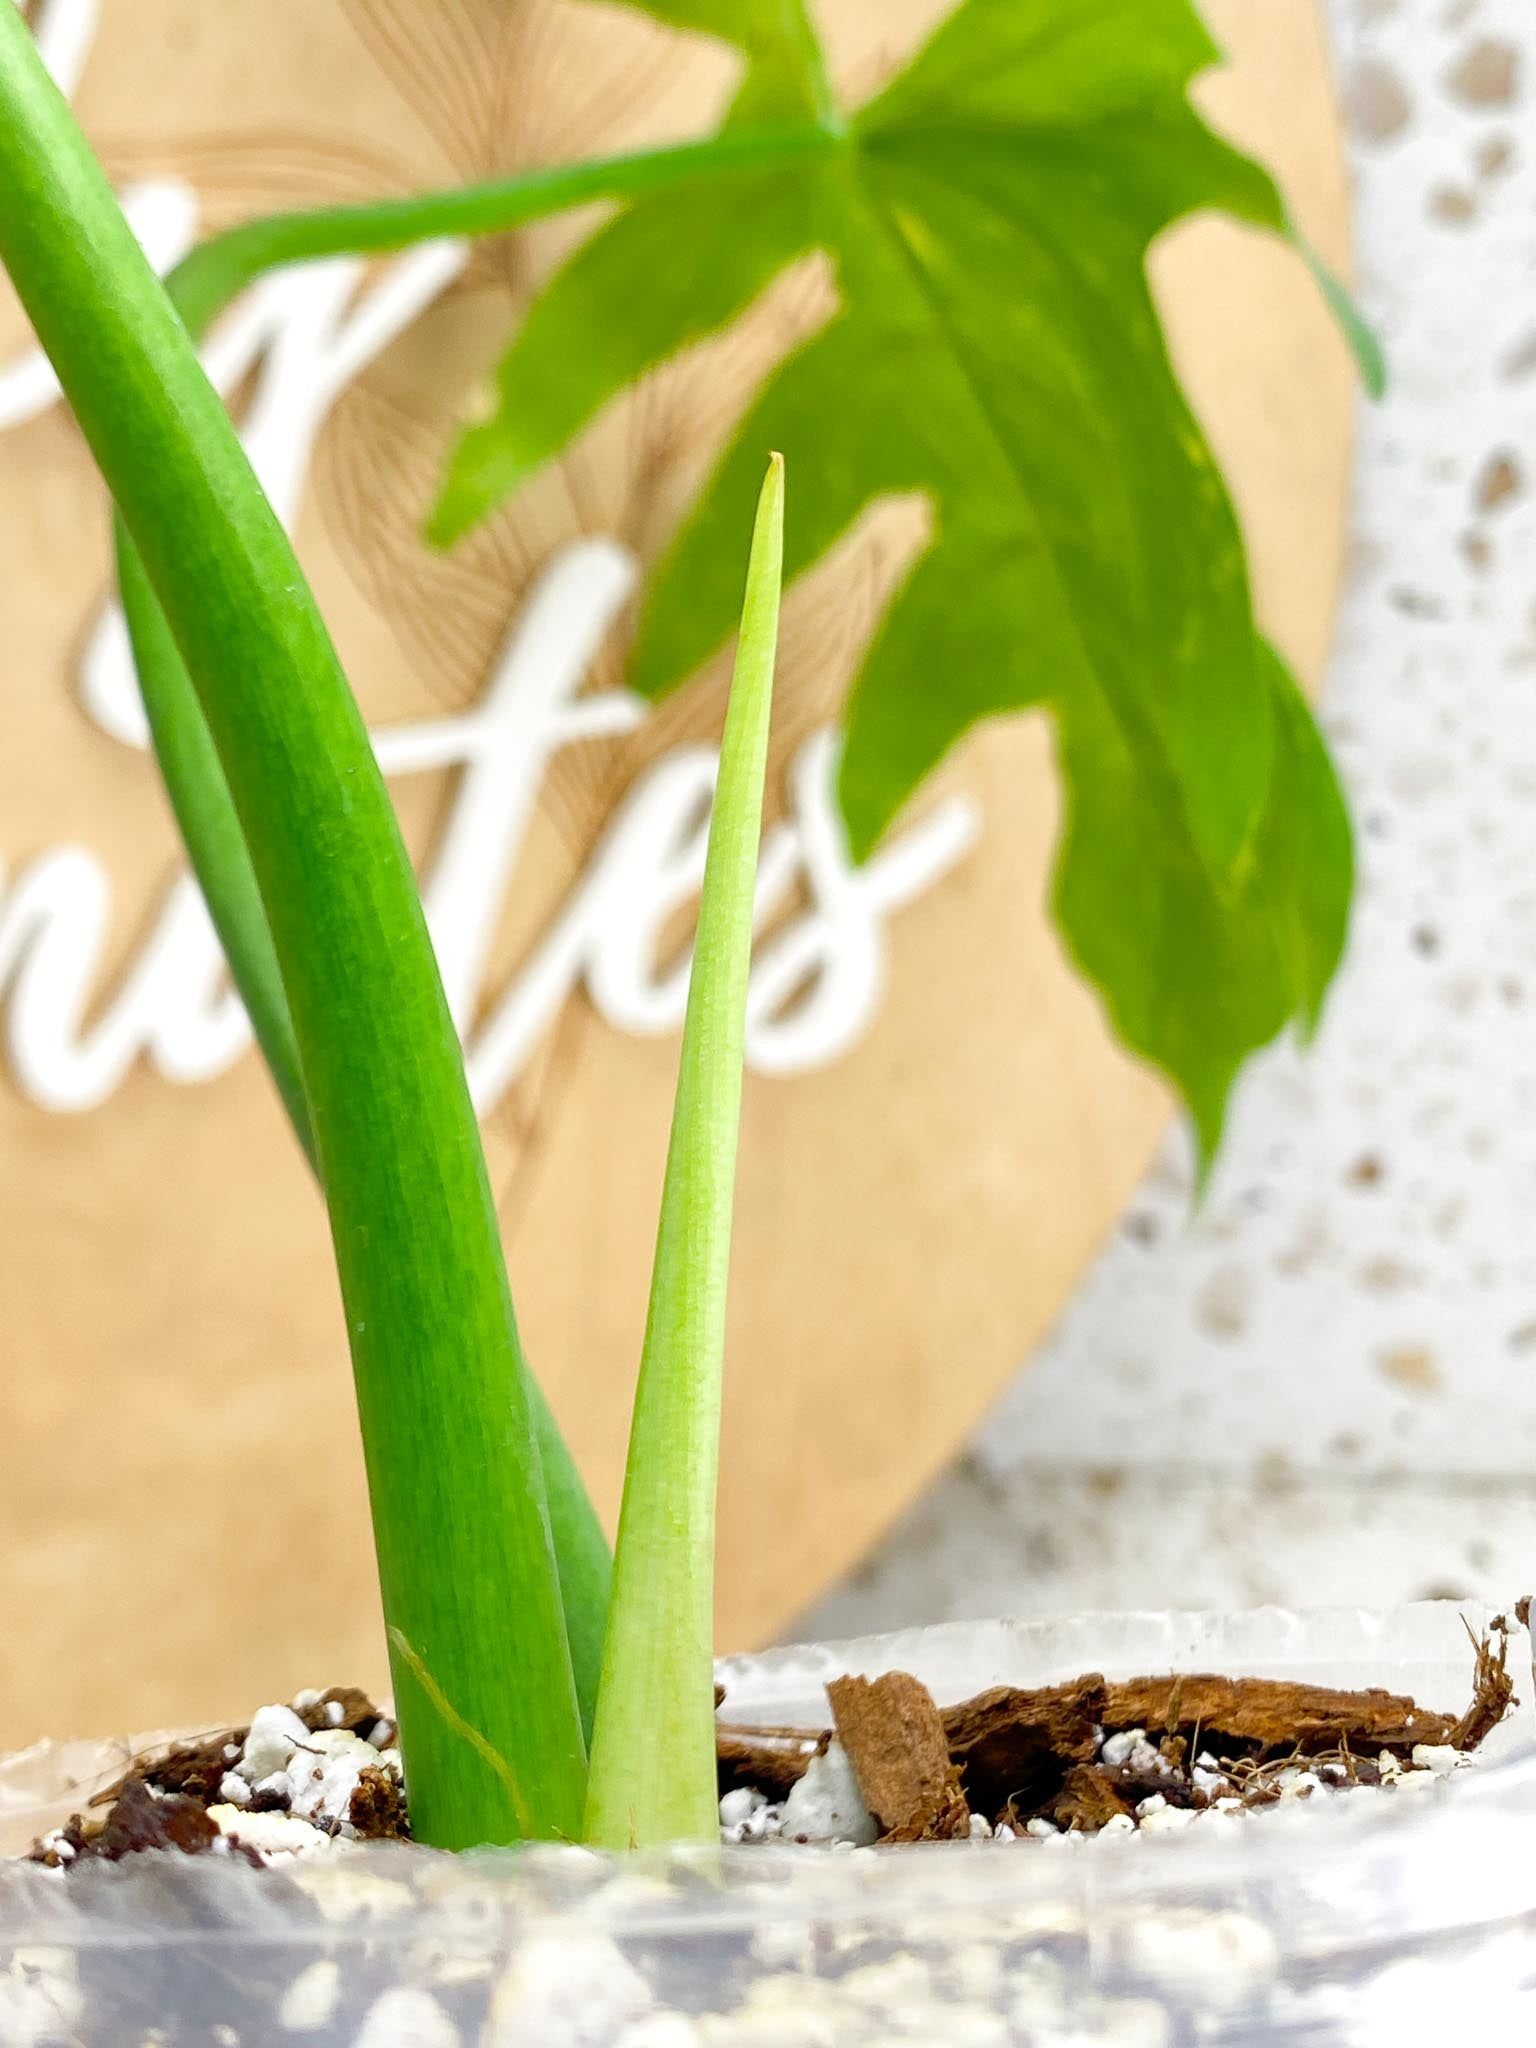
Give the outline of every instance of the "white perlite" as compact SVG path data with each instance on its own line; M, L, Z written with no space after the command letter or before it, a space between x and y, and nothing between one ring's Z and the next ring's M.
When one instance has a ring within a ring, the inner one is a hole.
M856 1846L873 1845L880 1832L861 1794L853 1769L841 1744L832 1740L825 1752L813 1758L784 1804L782 1834L788 1840L804 1842L846 1842Z
M783 1831L783 1810L770 1803L766 1795L754 1788L738 1788L724 1795L719 1802L719 1815L722 1844L735 1846L776 1837Z
M287 1863L306 1856L328 1853L357 1837L350 1816L353 1797L365 1772L380 1772L399 1786L403 1772L392 1721L375 1719L370 1731L378 1743L334 1724L311 1731L299 1714L321 1712L330 1724L346 1710L312 1688L296 1695L293 1705L270 1704L257 1709L243 1743L224 1746L225 1770L208 1814L227 1841L237 1842L266 1860ZM68 1860L68 1844L56 1843L60 1860Z
M310 1735L294 1751L287 1766L290 1811L299 1817L341 1824L347 1821L353 1794L364 1771L380 1766L380 1753L361 1737L340 1729L327 1729Z
M692 2021L679 2014L655 2013L646 2016L626 2027L614 2048L700 2048L701 2036Z
M283 2029L297 2033L317 2031L329 2021L338 2003L340 1992L340 1973L338 1964L333 1959L323 1958L302 1971L289 1988L279 2007L278 2022Z
M286 1769L296 1747L310 1740L309 1730L291 1707L268 1705L257 1710L242 1748L241 1758L235 1769L252 1787Z
M1168 1908L1131 1923L1126 1936L1127 1955L1140 1976L1183 1989L1198 1983L1208 2000L1219 1993L1223 2002L1238 2006L1251 1996L1255 1986L1272 1978L1278 1968L1278 1949L1272 1933L1254 1918L1236 1913L1215 1913L1193 1909Z
M0 2039L10 2048L51 2048L56 2041L71 2037L83 2012L85 2000L79 1984L75 1957L66 1949L38 1947L17 1949L0 1981Z
M334 1848L335 1841L306 1820L278 1812L253 1813L230 1805L214 1805L208 1809L209 1817L221 1833L268 1860L324 1853Z
M355 2041L354 2048L462 2048L461 2033L436 1999L424 1991L400 1987L383 1994L370 2009Z
M606 2048L627 2037L623 2031L650 2016L651 1995L643 1979L613 1943L597 1935L575 1933L532 1937L518 1950L492 2001L490 2043L541 2041L564 2048Z

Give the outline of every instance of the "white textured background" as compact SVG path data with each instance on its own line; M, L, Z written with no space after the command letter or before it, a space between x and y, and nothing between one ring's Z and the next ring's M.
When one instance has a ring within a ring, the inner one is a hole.
M1240 1098L1223 1167L1201 1216L1189 1219L1187 1151L1174 1140L1050 1341L961 1461L856 1578L806 1618L804 1633L829 1634L959 1615L1049 1613L1086 1607L1391 1601L1431 1593L1508 1598L1536 1571L1536 0L1328 0L1356 177L1359 293L1389 346L1393 391L1362 423L1352 574L1324 716L1353 797L1364 874L1351 954L1321 1039L1308 1056L1281 1049L1255 1067Z

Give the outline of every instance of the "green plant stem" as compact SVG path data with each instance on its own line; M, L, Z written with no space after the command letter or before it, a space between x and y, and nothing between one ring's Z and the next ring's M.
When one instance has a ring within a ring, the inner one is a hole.
M274 269L344 254L390 254L435 237L492 235L595 200L638 197L728 170L792 159L828 145L827 133L812 124L734 131L709 141L544 170L438 194L262 218L239 226L194 249L167 280L167 288L195 341L248 286ZM193 867L260 1046L302 1148L316 1158L286 997L243 835L201 706L121 516L116 521L118 576L156 756ZM585 1733L590 1738L611 1584L611 1554L595 1509L545 1398L530 1379L574 1672Z
M114 515L118 584L155 755L190 862L264 1058L297 1139L312 1167L318 1166L298 1052L278 964L256 878L221 763L176 642L119 513Z
M775 455L759 502L735 672L724 732L699 916L648 1315L616 1550L614 1588L589 1777L586 1834L595 1845L619 1849L718 1837L712 1652L715 1524L728 1271L740 1114L746 1003L783 560L783 462Z
M291 548L195 355L186 330L136 243L101 168L41 61L19 10L0 6L0 255L136 544L198 695L252 861L290 1011L336 1252L357 1384L385 1612L456 1717L495 1755L514 1761L535 1831L567 1836L579 1825L585 1778L583 1745L537 1450L489 1184L463 1068L406 851L360 715ZM419 1838L445 1847L516 1838L520 1821L506 1783L396 1655L397 1704Z
M313 1166L317 1161L295 1036L265 910L229 788L189 675L120 515L114 517L119 585L156 758L178 825L232 975L298 1141ZM585 1737L590 1741L611 1585L612 1561L607 1539L578 1468L538 1383L529 1375L529 1393L540 1450L573 1670Z
M735 129L703 141L533 171L513 177L437 193L259 218L229 230L192 250L167 283L193 335L200 337L217 314L255 280L274 269L345 254L389 254L433 238L494 236L582 205L607 199L633 200L717 176L724 170L759 168L835 148L835 135L812 122Z

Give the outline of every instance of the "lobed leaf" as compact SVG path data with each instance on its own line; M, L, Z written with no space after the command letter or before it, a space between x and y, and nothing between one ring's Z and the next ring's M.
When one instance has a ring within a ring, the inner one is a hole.
M563 449L613 391L628 385L668 354L727 325L803 248L805 206L814 189L797 169L750 165L721 171L705 188L674 191L638 201L577 252L530 312L520 346L497 370L494 414L484 425L468 427L459 441L450 478L428 527L431 540L449 546ZM721 241L716 232L725 197L753 226L752 233ZM657 261L664 246L708 253L708 263ZM584 345L572 350L564 342L571 333L581 334ZM611 317L616 305L627 309L622 320Z
M537 297L498 369L496 409L464 438L448 471L436 530L457 534L560 451L620 389L738 311L795 256L821 249L834 263L842 310L769 378L655 572L640 618L630 680L650 696L672 690L707 660L732 628L736 591L732 538L749 516L761 446L783 447L797 475L797 520L785 571L791 579L820 559L871 503L892 492L920 493L930 505L932 541L899 592L853 684L839 790L854 856L863 857L945 754L980 722L1038 707L1057 719L1069 807L1096 808L1075 778L1111 753L1121 765L1151 886L1201 894L1212 945L1237 954L1252 920L1272 913L1245 883L1283 771L1277 694L1255 623L1242 538L1219 471L1173 373L1145 274L1148 249L1164 228L1207 207L1281 234L1288 221L1271 178L1206 127L1187 98L1192 79L1217 53L1188 0L963 0L905 71L847 122L825 120L825 147L765 172L730 170L628 208L599 229ZM1219 1024L1197 985L1174 986L1155 952L1160 928L1125 917L1113 891L1059 890L1077 920L1064 934L1120 1027L1156 984L1169 1015L1130 1038L1172 1078L1208 1135L1242 1058L1273 1035L1276 991L1235 1002ZM648 13L752 48L778 9L638 2Z
M1218 897L1193 847L1168 843L1165 820L1146 803L1140 776L1111 717L1085 704L1063 727L1060 742L1069 806L1055 888L1055 913L1077 966L1110 994L1111 1021L1126 1044L1165 1071L1199 1075L1188 1100L1203 1164L1208 1167L1219 1146L1230 1088L1247 1053L1294 1022L1306 1033L1315 1027L1347 938L1353 879L1352 834L1342 792L1311 713L1278 656L1264 646L1259 664L1276 720L1275 765L1264 815L1235 893Z

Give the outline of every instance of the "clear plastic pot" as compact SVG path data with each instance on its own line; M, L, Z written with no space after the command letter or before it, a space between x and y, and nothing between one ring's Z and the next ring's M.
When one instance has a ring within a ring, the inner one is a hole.
M568 1849L452 1860L414 1849L355 1849L279 1872L218 1859L139 1858L64 1874L0 1865L0 2040L9 2048L237 2048L307 2042L325 2048L877 2048L908 2041L934 2048L1183 2048L1194 2042L1269 2048L1394 2048L1454 2041L1471 2027L1489 2041L1536 2039L1536 1735L1528 1635L1517 1628L1511 1649L1519 1703L1477 1767L1420 1790L1316 1800L1177 1836L851 1852L759 1848L614 1863ZM914 1670L947 1700L1000 1683L1041 1684L1080 1675L1210 1669L1406 1690L1434 1709L1465 1706L1472 1660L1461 1610L1423 1605L1388 1614L1091 1617L1062 1623L962 1626L730 1661L721 1668L733 1720L821 1722L824 1679L847 1671ZM38 1751L0 1768L0 1822L11 1842L48 1825L121 1764L123 1747Z

